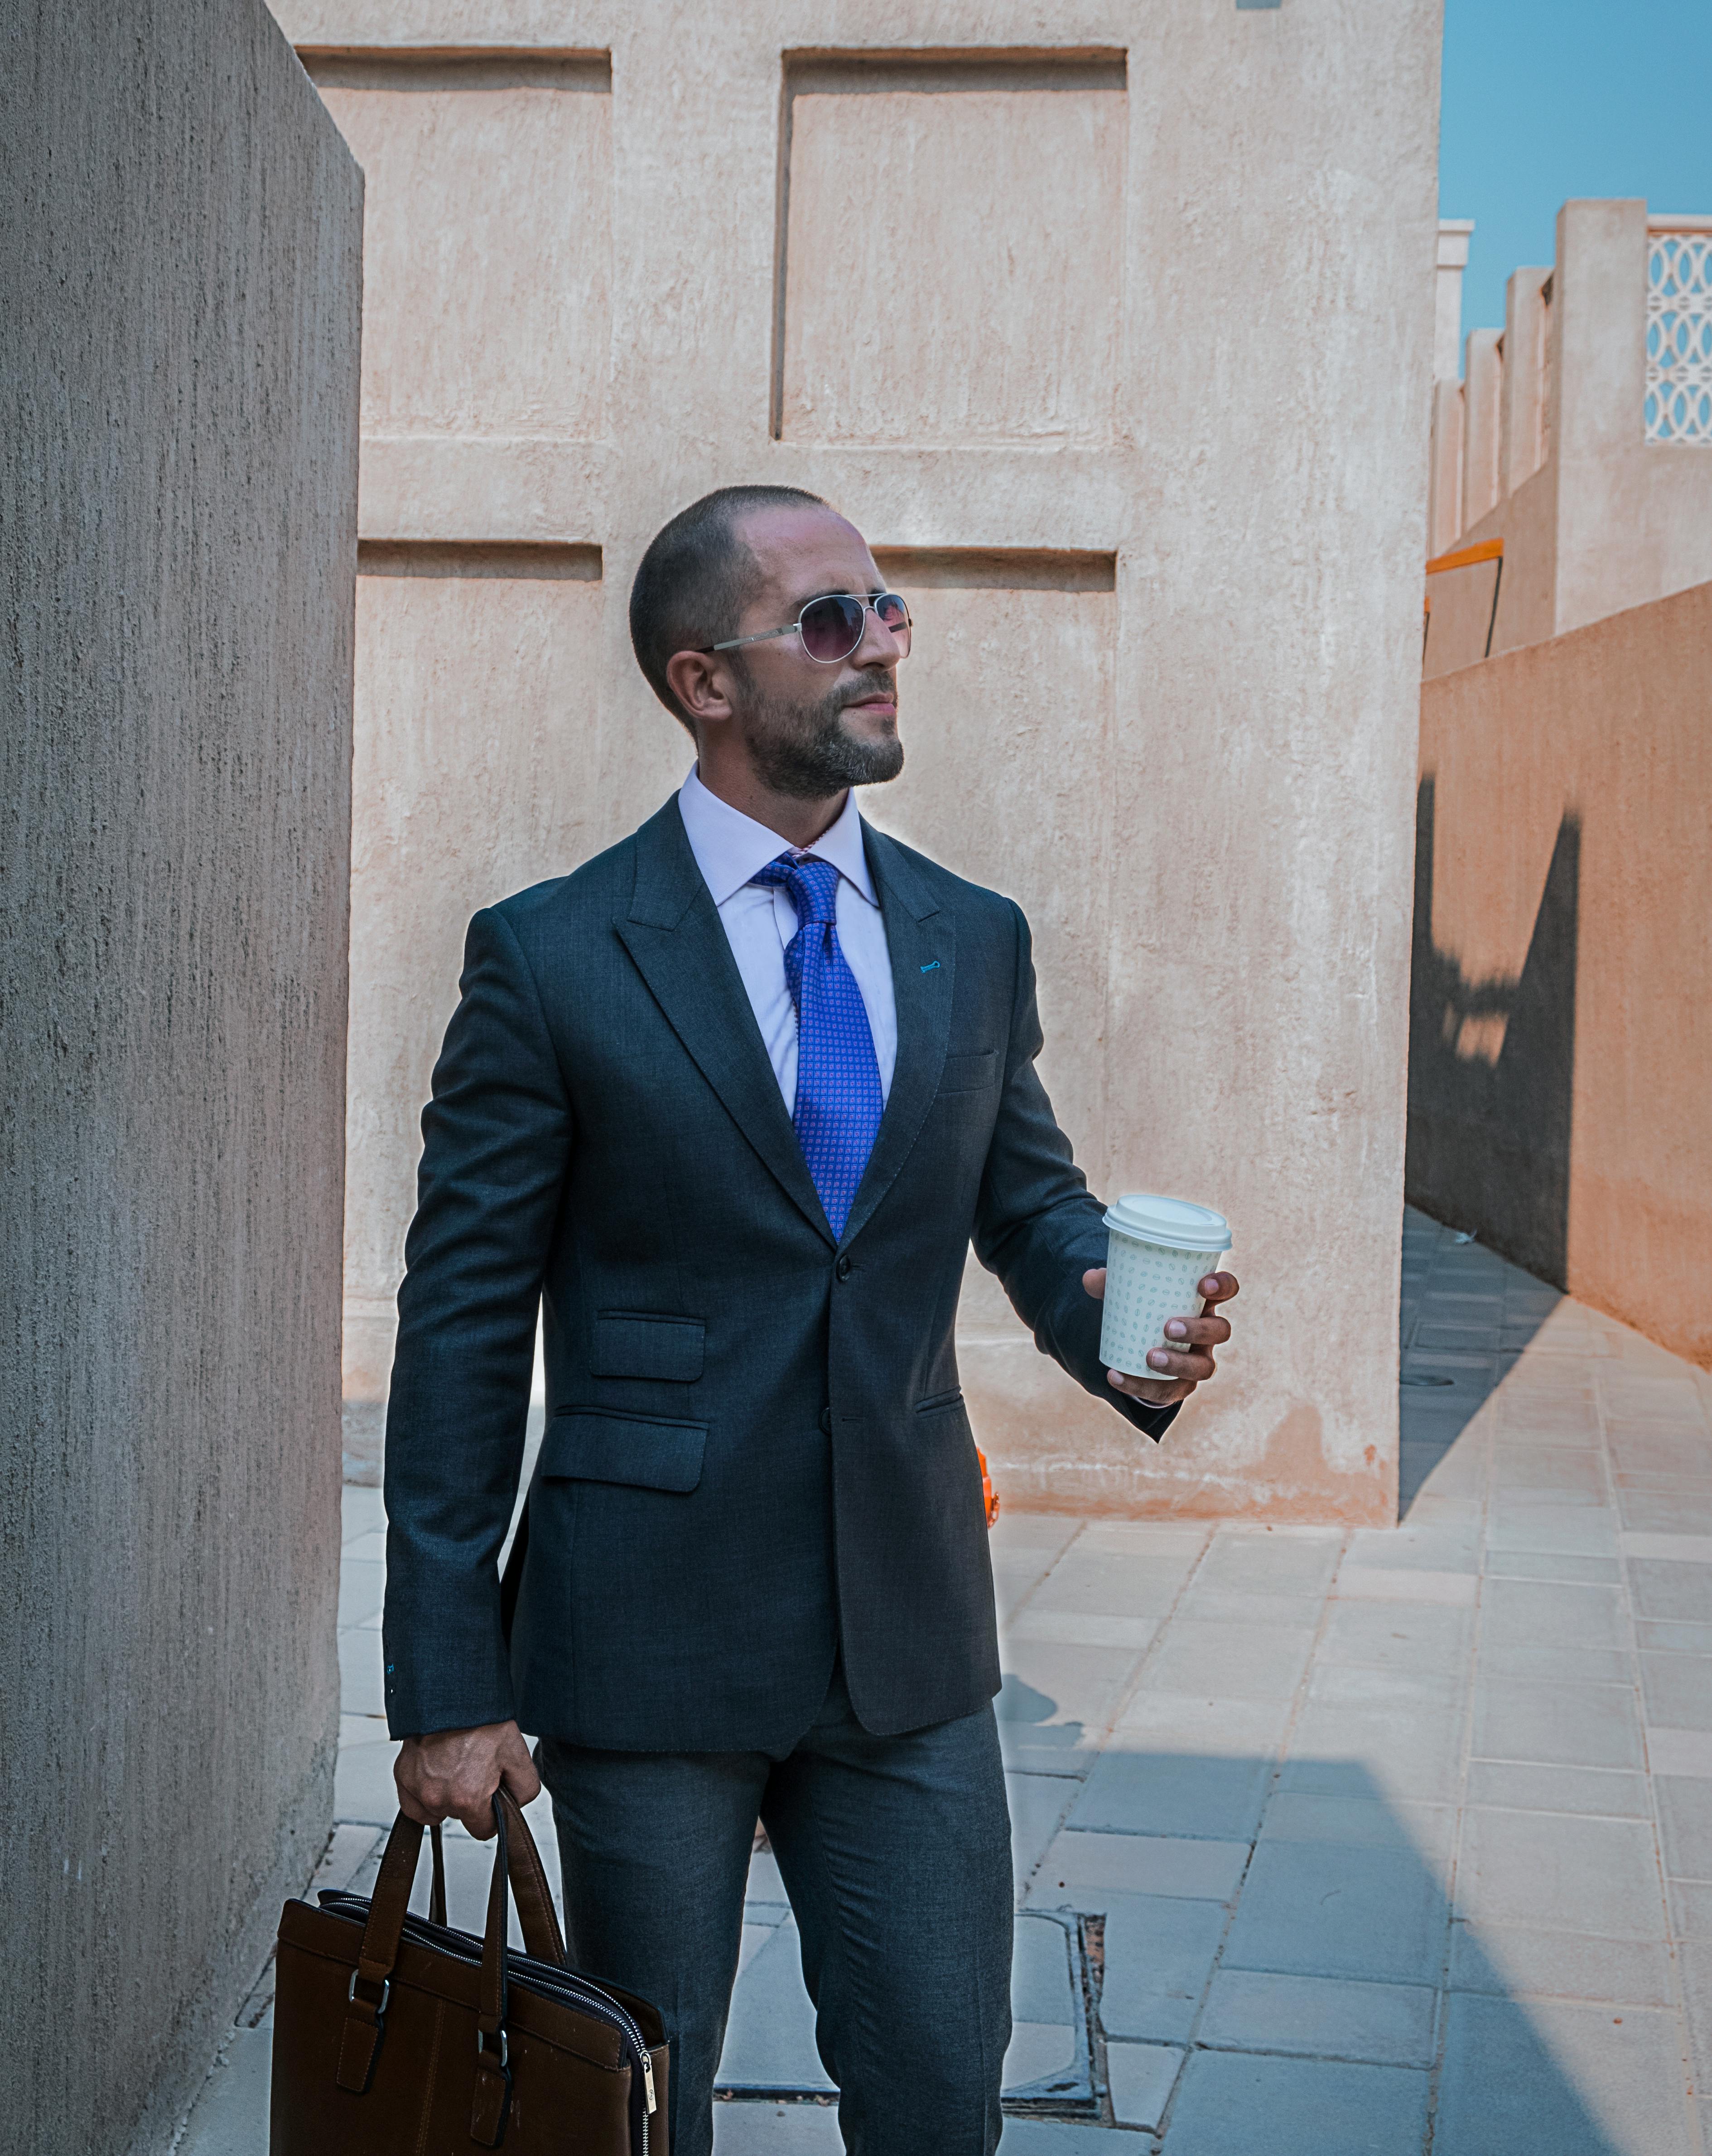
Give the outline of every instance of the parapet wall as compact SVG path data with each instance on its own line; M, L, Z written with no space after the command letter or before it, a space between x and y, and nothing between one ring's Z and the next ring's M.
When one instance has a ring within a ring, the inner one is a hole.
M1712 793L1712 583L1423 685L1407 1183L1409 1200L1703 1366L1712 1367L1712 830L1706 808Z
M0 145L0 241L10 303L0 313L0 527L7 535L0 598L0 1005L6 1072L0 1107L0 1806L7 1948L0 1969L0 2144L35 2156L163 2149L260 1960L284 1894L302 1890L328 1830L337 1719L339 1332L361 177L260 0L42 0L8 11Z

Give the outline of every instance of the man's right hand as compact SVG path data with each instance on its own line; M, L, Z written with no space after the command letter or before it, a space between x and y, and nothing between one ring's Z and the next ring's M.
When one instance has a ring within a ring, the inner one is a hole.
M515 1720L465 1729L444 1731L405 1739L393 1769L401 1806L407 1816L427 1826L455 1817L475 1839L490 1839L495 1832L491 1799L502 1782L520 1806L527 1804L541 1791L541 1780Z

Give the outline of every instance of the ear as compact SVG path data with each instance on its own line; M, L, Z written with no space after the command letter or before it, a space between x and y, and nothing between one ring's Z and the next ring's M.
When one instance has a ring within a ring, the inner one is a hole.
M682 709L695 724L719 723L734 716L733 685L730 671L718 655L691 649L675 653L666 665L666 680Z

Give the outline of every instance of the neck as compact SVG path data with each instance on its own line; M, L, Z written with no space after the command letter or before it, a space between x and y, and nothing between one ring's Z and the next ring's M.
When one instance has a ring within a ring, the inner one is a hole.
M806 799L776 793L759 780L746 763L730 772L719 767L719 762L703 754L698 757L698 777L706 790L751 819L778 834L793 847L806 850L838 819L848 799L848 788L834 794Z

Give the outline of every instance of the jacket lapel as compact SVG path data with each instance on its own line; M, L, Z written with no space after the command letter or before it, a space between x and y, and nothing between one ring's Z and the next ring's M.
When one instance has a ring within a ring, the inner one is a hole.
M848 1244L873 1215L912 1150L939 1086L947 1052L955 974L955 935L952 922L897 844L864 823L866 851L880 900L889 954L896 1008L898 1047L893 1080L874 1146L845 1225L843 1241Z
M835 1241L784 1103L725 931L689 844L675 796L638 830L636 884L629 917L615 922L617 932L669 1023L760 1158L799 1209L829 1244Z

